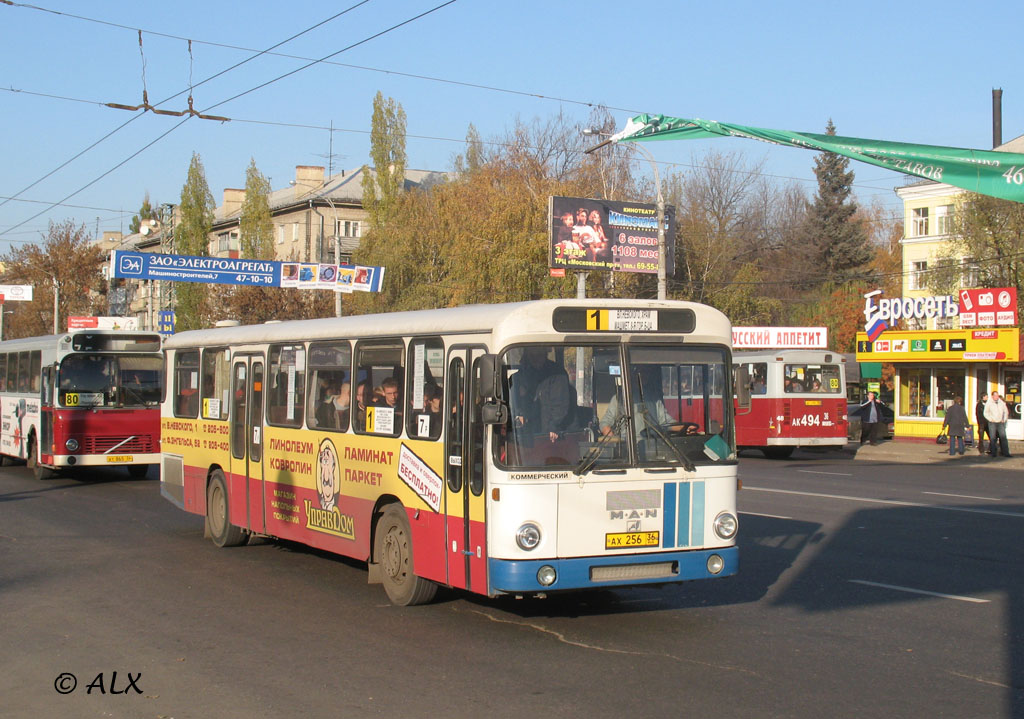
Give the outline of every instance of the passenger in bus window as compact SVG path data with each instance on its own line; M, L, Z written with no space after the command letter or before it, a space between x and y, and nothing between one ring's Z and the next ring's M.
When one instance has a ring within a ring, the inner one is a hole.
M811 392L820 393L824 391L821 385L820 380L814 379L811 384Z
M637 370L637 380L634 391L633 414L633 423L638 436L646 429L649 423L653 422L666 431L682 434L697 434L699 429L697 424L689 422L678 422L669 414L662 399L661 370L657 367L644 367ZM600 422L601 433L607 435L611 434L622 413L619 399L620 395L616 393L611 399ZM620 437L624 438L627 430L623 427L619 431Z
M547 351L545 347L534 346L524 349L522 365L512 378L513 410L515 424L529 434L539 437L545 437L552 442L557 441L563 431L569 427L573 418L573 409L576 404L575 395L565 370L547 358Z
M363 380L357 384L356 393L356 401L355 414L353 419L353 423L356 429L362 430L365 428L366 416L366 408L370 402L368 395L371 392L369 380Z
M376 406L387 407L398 409L400 404L399 399L399 385L397 380L392 377L384 379L381 385L381 397Z
M351 394L350 382L344 381L338 388L336 393L331 396L331 401L334 407L337 419L337 427L340 429L347 429L349 421Z

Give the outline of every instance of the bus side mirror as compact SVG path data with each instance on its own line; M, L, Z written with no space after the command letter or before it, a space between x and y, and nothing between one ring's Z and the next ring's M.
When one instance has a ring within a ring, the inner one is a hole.
M499 402L489 402L481 405L481 421L487 425L503 425L507 423L509 418L509 412L507 406Z
M476 361L479 371L479 377L477 383L477 393L480 399L487 400L492 400L500 397L500 375L497 355L488 354L482 356Z
M737 366L735 374L735 389L737 400L738 409L749 410L751 407L751 386L748 366L742 364Z

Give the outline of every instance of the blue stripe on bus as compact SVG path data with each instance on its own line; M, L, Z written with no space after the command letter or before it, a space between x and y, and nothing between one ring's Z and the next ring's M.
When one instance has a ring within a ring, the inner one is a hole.
M678 519L678 529L676 546L689 546L690 498L690 483L681 483L679 494Z
M671 547L675 546L675 526L676 504L677 484L668 482L664 484L663 493L663 509L664 513L663 522L663 527L664 535L662 547Z
M690 536L691 542L691 546L702 546L704 538L704 520L706 487L705 482L692 482L692 519Z

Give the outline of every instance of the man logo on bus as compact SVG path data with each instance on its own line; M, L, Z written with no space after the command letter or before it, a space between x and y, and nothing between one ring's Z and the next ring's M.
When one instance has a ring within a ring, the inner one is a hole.
M335 448L329 439L323 439L318 455L316 485L321 508L328 511L334 510L337 504L338 494L340 487L339 464Z

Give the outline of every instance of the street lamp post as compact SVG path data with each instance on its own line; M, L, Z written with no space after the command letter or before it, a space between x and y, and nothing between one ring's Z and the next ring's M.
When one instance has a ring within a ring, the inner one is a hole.
M657 295L659 300L667 299L667 281L666 277L667 255L667 246L665 234L665 205L660 176L656 160L651 152L638 143L633 143L632 147L639 151L649 161L655 178L658 233L658 280ZM581 133L588 136L610 136L609 133L604 133L594 128L584 128ZM611 143L611 140L606 140L595 146L583 152L589 154Z

